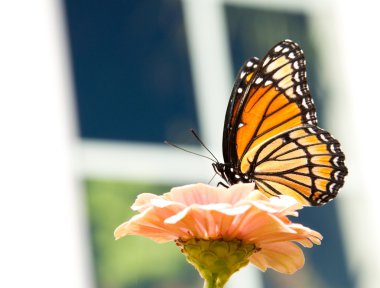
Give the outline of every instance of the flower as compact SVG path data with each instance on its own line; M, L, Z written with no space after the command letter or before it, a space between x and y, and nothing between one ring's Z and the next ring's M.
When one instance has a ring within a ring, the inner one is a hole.
M205 280L217 284L204 287L222 287L233 273L250 262L263 271L270 268L282 273L291 274L304 266L304 254L295 242L307 247L311 247L315 244L320 244L322 238L321 234L300 224L292 223L287 216L298 216L297 210L303 207L294 198L283 195L276 197L267 197L255 188L253 183L233 185L229 188L211 186L203 184L196 184L173 188L170 192L160 196L148 193L140 194L131 208L140 212L129 220L117 227L114 233L116 240L126 235L142 235L160 243L171 241L175 241L187 258L189 262L195 266Z

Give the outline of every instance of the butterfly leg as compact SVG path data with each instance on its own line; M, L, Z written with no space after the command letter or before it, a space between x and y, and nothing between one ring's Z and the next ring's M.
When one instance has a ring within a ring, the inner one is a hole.
M222 186L226 188L229 188L229 186L222 182L218 182L217 187Z

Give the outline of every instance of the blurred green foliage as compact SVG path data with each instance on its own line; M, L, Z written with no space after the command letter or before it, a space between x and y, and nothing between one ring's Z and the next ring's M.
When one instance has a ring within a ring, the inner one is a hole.
M195 270L190 266L173 242L165 244L158 244L149 239L139 236L127 236L115 242L113 235L114 229L123 222L127 220L135 214L130 208L138 194L145 192L160 194L169 191L169 186L156 185L144 183L87 179L85 185L90 236L92 247L93 262L97 286L104 288L115 287L131 288L144 287L148 288L165 287L192 287L201 286L201 281Z

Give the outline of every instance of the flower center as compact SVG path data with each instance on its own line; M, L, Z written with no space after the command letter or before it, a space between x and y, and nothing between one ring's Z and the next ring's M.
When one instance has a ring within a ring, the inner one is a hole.
M236 239L232 240L217 239L215 240L207 240L192 238L194 239L186 240L179 239L174 242L181 248L181 252L186 256L188 262L192 264L198 271L203 278L209 283L215 283L204 287L223 287L233 273L237 272L241 268L247 265L249 262L248 258L255 252L261 250L254 244L248 244Z

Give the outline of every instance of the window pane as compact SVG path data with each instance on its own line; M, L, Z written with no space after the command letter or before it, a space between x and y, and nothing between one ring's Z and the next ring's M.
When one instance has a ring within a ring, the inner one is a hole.
M161 143L167 139L184 143L189 138L188 133L189 128L198 129L195 108L188 52L185 34L181 2L165 0L155 1L144 0L126 1L119 0L111 1L103 1L65 0L69 39L70 43L81 138L144 141Z

